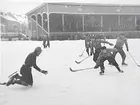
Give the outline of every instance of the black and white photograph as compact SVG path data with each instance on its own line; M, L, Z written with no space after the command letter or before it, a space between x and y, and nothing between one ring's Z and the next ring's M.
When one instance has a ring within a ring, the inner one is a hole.
M140 105L140 0L1 0L0 3L0 74L0 105Z

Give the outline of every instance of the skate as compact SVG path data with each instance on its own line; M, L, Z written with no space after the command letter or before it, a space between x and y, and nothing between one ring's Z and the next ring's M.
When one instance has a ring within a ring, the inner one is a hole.
M126 66L129 65L124 62L122 64L122 65Z
M13 86L14 82L14 78L12 76L6 84L6 86L8 86L12 84Z
M102 75L104 75L104 72L101 71L99 74Z
M6 84L6 86L8 86L12 84L13 86L15 82L14 82L16 78L17 80L18 75L19 76L17 72L16 74L15 74L9 78L9 80Z
M118 71L121 73L123 73L123 71L121 70Z
M93 67L95 68L93 69L96 69L100 66L97 65Z

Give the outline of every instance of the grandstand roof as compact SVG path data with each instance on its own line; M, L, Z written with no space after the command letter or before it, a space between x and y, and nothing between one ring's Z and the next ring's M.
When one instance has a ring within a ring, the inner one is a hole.
M58 11L63 13L64 12L72 12L72 13L77 11L76 9L72 9L76 7L76 6L78 7L82 7L86 10L85 11L81 11L81 13L87 13L89 11L90 11L89 13L100 13L102 10L102 14L104 10L106 14L107 13L117 13L119 12L115 10L122 8L120 9L124 11L120 11L123 13L140 13L140 5L132 4L120 4L122 5L118 4L105 4L89 3L82 3L66 2L57 2L59 3L55 2L57 3L44 3L38 6L30 11L26 13L26 15L30 15L31 14L35 11L40 10L38 9L42 8L48 4L49 8L49 11L58 12ZM65 7L74 7L72 8L62 8L62 6Z

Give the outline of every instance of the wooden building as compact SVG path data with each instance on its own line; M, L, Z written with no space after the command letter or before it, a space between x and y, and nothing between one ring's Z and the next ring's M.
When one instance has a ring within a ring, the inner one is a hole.
M139 33L140 29L140 5L129 5L101 4L81 3L43 3L43 4L35 8L27 13L29 30L28 32L31 39L34 39L41 40L45 34L46 35L49 36L52 40L56 39L60 40L67 39L73 39L80 38L81 35L91 33L96 33L106 35L111 35L113 32L114 36L120 32L124 32L130 35L133 33L137 33L133 35L136 37L140 37ZM128 37L132 37L134 36L130 36Z

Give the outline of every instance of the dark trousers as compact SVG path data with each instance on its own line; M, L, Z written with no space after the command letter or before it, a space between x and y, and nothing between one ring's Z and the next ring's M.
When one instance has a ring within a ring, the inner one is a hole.
M110 63L111 62L112 65L116 67L119 72L120 70L119 65L118 64L113 56L107 56L109 57L104 57L100 59L100 65L99 65L101 69L102 72L104 72L105 66L104 68L104 63L107 59Z
M90 55L91 45L90 47L90 42L85 42L86 51L88 55Z
M122 63L124 63L126 56L126 55L122 47L119 47L115 46L114 49L115 47L118 51L117 52L113 52L113 55L114 59L116 55L118 52L121 56L122 58Z
M86 47L86 51L89 56L89 53L90 47Z
M33 79L31 71L31 68L26 66L27 65L23 65L20 70L20 74L23 76L20 77L20 81L21 80L32 86L33 84Z
M99 49L95 49L95 52L93 58L93 60L95 63L98 58L100 51L101 53L101 48L97 48Z

